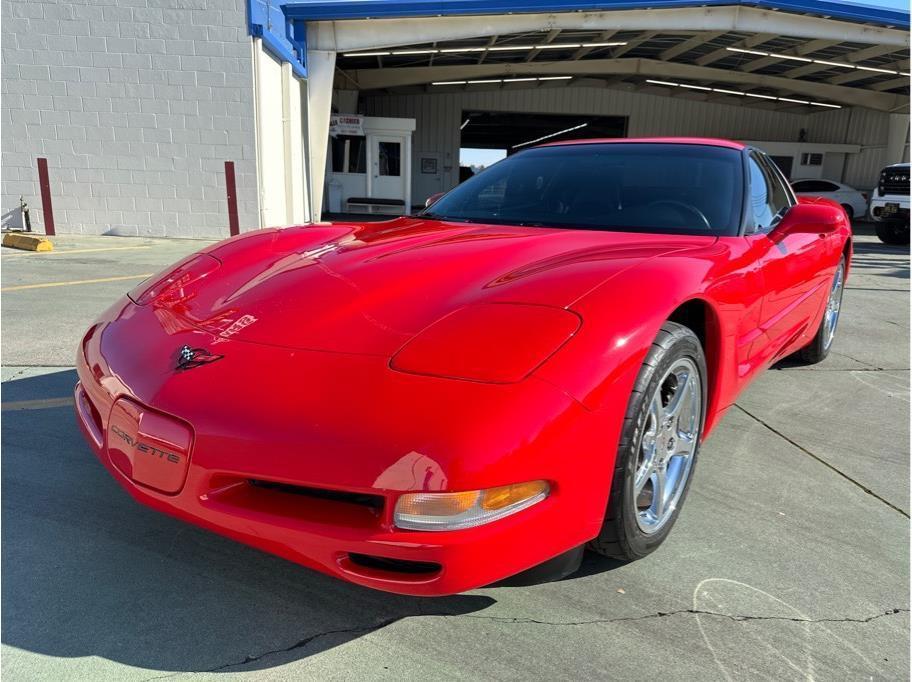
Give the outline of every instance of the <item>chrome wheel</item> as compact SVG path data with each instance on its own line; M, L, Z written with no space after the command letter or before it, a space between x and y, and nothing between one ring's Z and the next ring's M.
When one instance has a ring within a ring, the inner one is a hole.
M694 362L688 358L679 358L664 374L648 404L648 412L639 449L633 484L635 513L638 526L645 534L653 534L660 530L670 519L685 489L692 467L702 421L702 386L699 372Z
M825 310L823 324L824 325L823 334L824 350L829 349L835 335L837 325L839 317L843 292L844 276L845 268L844 261L841 261L835 274Z

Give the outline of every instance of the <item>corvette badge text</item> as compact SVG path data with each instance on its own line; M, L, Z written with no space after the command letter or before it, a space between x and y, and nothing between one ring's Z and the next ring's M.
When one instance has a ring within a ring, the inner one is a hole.
M180 457L178 454L159 449L147 443L137 440L115 425L111 425L111 431L129 445L134 447L137 451L149 454L163 460L166 460L172 463L180 463Z

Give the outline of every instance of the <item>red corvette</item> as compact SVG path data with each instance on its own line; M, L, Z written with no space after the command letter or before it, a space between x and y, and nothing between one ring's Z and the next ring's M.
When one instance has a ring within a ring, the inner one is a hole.
M149 506L312 568L373 588L415 595L455 594L542 566L541 574L564 575L577 567L584 547L625 561L643 557L663 543L681 510L701 444L750 379L786 355L817 363L831 350L851 254L850 228L842 208L825 200L797 200L778 168L760 151L727 141L701 138L559 142L517 153L452 190L419 215L366 224L325 224L250 232L206 248L129 292L88 330L78 351L77 415L88 442L102 463L133 497Z

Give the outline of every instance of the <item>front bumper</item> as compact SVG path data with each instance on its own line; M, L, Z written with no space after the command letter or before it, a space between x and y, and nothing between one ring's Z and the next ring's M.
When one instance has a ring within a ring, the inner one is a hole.
M871 202L869 210L870 215L873 220L879 222L903 222L908 224L910 217L910 202L908 197L888 197L874 197Z
M605 510L619 426L585 409L550 384L531 378L519 384L497 386L408 375L390 371L384 358L280 349L219 338L169 322L167 329L152 312L124 301L88 332L77 358L76 412L82 431L99 460L135 499L158 510L303 565L372 588L413 595L449 595L489 584L537 565L586 542L598 533ZM445 532L402 531L392 525L395 500L403 492L477 489L538 478L550 481L552 492L546 500L514 515L477 528ZM174 372L173 353L184 344L217 348L223 360L185 372ZM158 466L184 467L163 472Z

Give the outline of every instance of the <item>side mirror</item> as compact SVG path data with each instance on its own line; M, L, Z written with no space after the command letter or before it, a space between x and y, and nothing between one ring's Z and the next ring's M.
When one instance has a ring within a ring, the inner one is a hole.
M429 207L440 199L445 193L443 192L439 192L434 194L433 194L427 198L425 204L425 208Z
M771 240L778 242L786 236L794 234L807 233L825 234L833 232L846 222L847 218L844 210L839 204L831 200L817 197L806 198L799 196L799 203L788 210L778 224L768 233Z

